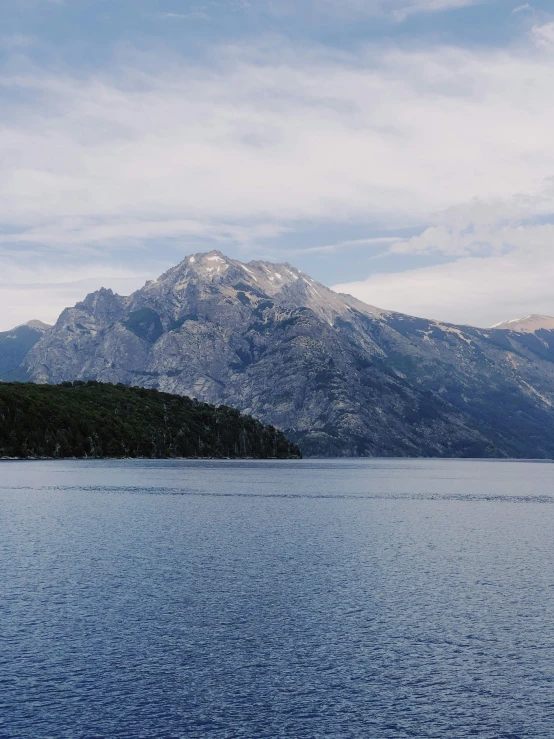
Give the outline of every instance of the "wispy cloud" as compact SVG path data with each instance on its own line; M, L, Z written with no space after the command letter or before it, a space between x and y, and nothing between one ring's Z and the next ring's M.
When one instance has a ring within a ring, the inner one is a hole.
M402 21L410 16L421 14L441 13L466 7L484 4L493 0L313 0L313 7L315 11L331 13L339 15L348 15L352 16L359 15L388 16L398 21ZM277 5L282 10L282 2ZM294 6L298 7L297 1Z
M478 202L450 209L439 215L437 224L425 229L421 235L399 241L390 247L389 253L400 255L440 254L451 258L448 264L408 270L398 274L369 274L365 280L337 286L338 290L351 293L362 300L409 313L461 323L471 323L488 326L514 316L540 312L554 315L554 297L551 286L554 275L554 184L549 180L539 192L525 196L518 195L504 201Z
M516 14L522 12L528 11L532 11L533 7L528 3L524 3L524 4L518 6L511 11L511 15Z
M161 12L156 15L157 19L170 21L172 20L176 21L197 20L209 20L210 18L209 14L202 10L195 10L185 13L165 12Z
M0 331L8 330L27 321L37 318L53 324L63 309L72 305L81 300L89 293L107 284L119 294L128 294L143 285L150 276L128 266L117 268L104 266L100 273L91 274L89 265L64 265L59 263L51 264L37 262L27 253L27 259L18 259L13 255L0 253Z
M299 247L290 249L283 248L279 249L278 254L281 255L288 253L297 255L316 254L334 254L348 250L355 249L366 249L369 247L385 247L390 244L394 244L399 243L401 237L393 236L381 236L379 237L371 237L352 240L347 240L339 241L334 243L303 248Z
M483 4L489 0L416 0L415 2L402 4L394 12L395 17L399 20L404 20L410 16L422 13L433 13L449 11L471 6Z
M518 239L524 246L506 254L483 257L463 257L449 263L392 273L374 273L362 281L335 285L336 290L352 294L365 301L384 308L455 323L489 326L507 319L537 313L554 315L554 300L552 294L552 286L554 279L554 254L551 247L554 242L554 226L520 231Z
M53 241L60 243L109 243L128 234L133 238L179 235L193 223L203 234L241 226L243 235L263 222L278 230L305 219L321 223L348 220L390 227L425 224L431 213L476 199L508 198L518 191L534 191L543 179L554 174L554 151L550 142L554 121L554 87L549 50L510 53L438 47L416 52L371 47L361 59L283 48L273 49L225 50L214 67L200 67L175 60L142 59L142 70L122 65L118 70L84 79L39 72L5 76L1 83L5 97L0 142L3 167L0 177L0 220L4 240Z
M171 239L187 244L208 241L242 245L245 251L308 222L321 230L330 224L354 224L368 233L412 227L422 230L419 239L396 243L395 252L449 254L452 259L508 259L520 227L534 228L533 219L554 211L542 183L554 175L554 93L552 29L548 24L535 28L527 44L504 50L435 45L406 51L389 44L369 46L355 55L293 45L273 39L257 46L214 50L210 65L134 52L113 68L85 76L68 69L55 73L39 69L17 56L0 79L0 158L0 244L7 250L36 249L36 260L85 258L96 263L112 264L119 251L121 268L130 249L158 253L160 241ZM296 253L329 254L356 246L344 241L300 248ZM496 212L519 203L521 223L499 218ZM362 289L375 305L376 277ZM545 239L549 231L527 231L518 238ZM393 290L383 304L392 305ZM388 276L379 284L392 285Z
M413 238L399 240L389 247L389 255L438 255L449 259L449 263L385 274L374 272L362 280L335 286L339 291L350 293L367 302L408 313L460 323L488 326L514 316L542 313L554 315L554 297L551 286L554 275L554 180L548 178L536 192L517 194L507 199L477 200L445 210L434 217L435 223Z

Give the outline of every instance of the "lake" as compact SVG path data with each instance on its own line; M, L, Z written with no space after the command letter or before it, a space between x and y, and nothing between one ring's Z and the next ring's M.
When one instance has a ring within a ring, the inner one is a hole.
M534 462L399 460L263 461L102 461L0 462L0 736L4 739L235 737L340 738L546 738L554 736L554 464Z

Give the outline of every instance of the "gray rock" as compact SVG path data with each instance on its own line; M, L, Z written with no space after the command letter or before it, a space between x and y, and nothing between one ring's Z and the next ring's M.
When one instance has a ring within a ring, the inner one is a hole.
M58 383L65 380L88 379L143 386L195 397L207 402L233 406L285 431L308 455L343 456L483 456L554 457L554 330L535 334L457 326L385 311L364 304L350 296L336 294L290 265L253 262L244 265L215 251L188 257L180 264L127 298L102 289L61 314L58 321L27 354L19 376L36 382Z

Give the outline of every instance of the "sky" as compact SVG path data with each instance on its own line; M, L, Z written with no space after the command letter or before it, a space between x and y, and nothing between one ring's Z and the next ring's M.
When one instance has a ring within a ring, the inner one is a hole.
M533 313L554 314L554 11L550 0L528 3L506 0L43 0L0 0L0 331L34 318L54 323L61 310L103 285L127 295L192 253L217 249L239 260L263 259L293 264L321 282L379 307L451 322L484 326Z

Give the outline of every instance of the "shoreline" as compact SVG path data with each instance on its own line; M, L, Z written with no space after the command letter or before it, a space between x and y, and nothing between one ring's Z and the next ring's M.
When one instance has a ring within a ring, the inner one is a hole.
M0 461L26 461L30 462L43 461L123 461L136 460L165 461L169 460L182 461L253 461L282 461L301 460L304 458L299 456L283 457L255 457L251 456L239 457L217 457L213 456L199 457L132 457L128 456L122 457L112 457L110 456L102 457L14 457L1 456Z
M362 456L352 457L348 456L330 457L322 457L318 456L310 457L301 456L281 457L217 457L213 456L199 457L58 457L4 457L0 457L0 462L19 461L27 462L48 461L143 461L276 461L361 461L431 461L454 462L529 462L554 463L554 458L536 457L422 457Z

